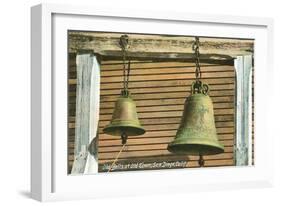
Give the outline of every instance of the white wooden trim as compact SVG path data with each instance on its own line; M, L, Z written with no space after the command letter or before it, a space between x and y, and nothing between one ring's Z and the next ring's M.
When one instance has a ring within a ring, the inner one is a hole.
M90 103L90 126L89 124L90 130L89 138L88 157L86 162L84 174L94 174L98 173L98 130L100 103L100 66L97 60L96 56L90 55L93 60L92 72L91 77L91 82Z
M76 58L77 70L76 108L75 133L75 146L73 168L72 166L71 174L92 173L97 173L98 169L98 163L96 154L97 154L94 150L96 149L95 145L90 144L96 137L98 126L99 112L99 83L100 85L99 76L99 72L100 68L96 59L96 57L91 54L78 54ZM91 148L91 152L87 149Z
M251 89L252 81L251 73L252 67L252 58L251 54L246 56L238 56L235 60L236 82L236 115L235 113L236 119L236 137L235 144L236 142L235 153L235 161L237 166L251 165L252 159L252 132L251 134L252 128L252 97L251 99L252 91L252 87Z

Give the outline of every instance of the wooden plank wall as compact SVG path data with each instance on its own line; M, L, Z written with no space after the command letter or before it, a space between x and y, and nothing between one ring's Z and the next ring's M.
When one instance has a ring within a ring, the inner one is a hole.
M184 102L190 91L190 86L194 78L194 72L195 68L193 62L164 62L142 61L135 61L131 63L131 73L129 86L133 97L137 105L137 109L140 121L146 130L145 134L141 136L129 137L128 141L128 145L121 154L117 163L124 164L130 162L138 163L187 161L187 163L179 167L198 167L198 157L194 156L178 155L172 154L167 151L167 144L174 139L179 124L183 109ZM233 64L225 64L201 63L203 81L210 85L210 95L213 101L217 131L220 141L225 145L225 153L211 156L205 156L205 166L228 166L234 164L233 154L235 125L234 127L234 112L235 76ZM115 101L119 96L122 85L122 65L121 61L103 61L101 65L101 92L99 134L99 172L106 171L105 163L110 165L118 153L121 148L121 143L120 138L104 134L102 130L110 121ZM75 109L76 87L75 80L76 76L75 57L71 55L69 69L69 142L68 146L69 156L69 172L71 168L73 160L75 124Z

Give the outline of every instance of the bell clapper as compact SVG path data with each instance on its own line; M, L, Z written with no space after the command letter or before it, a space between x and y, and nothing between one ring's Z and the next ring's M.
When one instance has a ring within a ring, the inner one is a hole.
M126 144L128 135L124 132L121 134L122 144L122 145Z
M200 153L198 162L200 167L203 167L204 166L204 162L205 162L203 158L203 154L202 156Z

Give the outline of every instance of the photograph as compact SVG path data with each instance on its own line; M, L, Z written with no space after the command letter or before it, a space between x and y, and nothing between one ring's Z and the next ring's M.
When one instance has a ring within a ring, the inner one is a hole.
M189 5L182 7L176 4L168 4L168 10L173 6L183 11L172 10L168 13L155 4L141 4L137 6L138 10L126 9L124 3L102 7L95 3L91 6L75 5L41 4L32 6L30 16L31 66L30 79L31 83L30 100L31 105L30 178L30 197L41 202L100 199L113 199L111 204L118 205L114 199L120 199L120 204L145 204L151 201L145 198L144 202L122 199L127 197L148 196L156 200L150 204L173 204L186 202L208 204L228 201L231 205L238 205L243 200L260 202L278 197L278 190L273 190L277 181L275 175L278 162L278 144L278 112L281 108L276 98L279 94L277 77L278 73L274 65L274 45L278 45L274 38L275 30L274 18L260 16L261 12L254 16L252 11L241 2L233 7L224 6L239 12L232 15L211 3L201 12L190 12L185 8L195 9ZM214 200L202 197L202 192L211 194ZM238 15L244 6L246 16ZM20 77L18 73L6 77ZM18 98L18 92L12 92L14 96ZM16 119L10 114L12 122ZM170 202L166 199L171 194ZM183 198L177 199L181 193ZM15 57L10 51L9 56Z
M92 31L68 30L67 37L67 56L68 60L67 77L67 125L67 155L68 175L76 175L136 171L145 171L167 169L181 169L219 167L250 166L254 165L254 49L255 39L216 37L186 35L177 35Z

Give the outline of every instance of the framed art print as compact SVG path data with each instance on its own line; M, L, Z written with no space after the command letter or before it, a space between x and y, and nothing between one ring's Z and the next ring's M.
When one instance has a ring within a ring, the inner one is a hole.
M272 19L261 18L216 16L174 13L167 18L164 13L141 11L113 11L109 9L88 8L45 4L32 7L32 171L31 192L33 198L41 201L90 198L138 194L149 194L171 190L175 192L247 187L270 186L272 178L272 137L269 131L267 112L270 102L264 99L263 95L271 85L269 76L272 75Z

